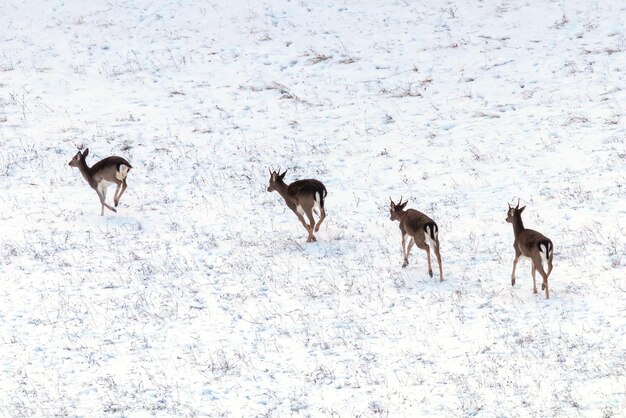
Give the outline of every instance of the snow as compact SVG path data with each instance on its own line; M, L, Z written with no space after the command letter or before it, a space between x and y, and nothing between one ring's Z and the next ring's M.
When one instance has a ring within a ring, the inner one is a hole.
M340 1L205 2L198 0L0 2L0 277L0 412L8 416L620 416L626 411L626 250L625 201L626 5L619 1ZM551 238L556 247L549 299L533 292L529 261L518 263L516 286L511 286L513 230L505 220L507 203L525 203L524 223ZM267 193L268 168L289 169L285 181L316 177L327 186L326 219L314 243L305 243L306 232L277 193ZM425 253L414 247L404 270L399 225L389 219L389 199L402 197L438 222L445 282L428 276ZM89 165L110 155L121 155L133 165L117 214L101 211L97 195L68 163L78 149L90 148Z

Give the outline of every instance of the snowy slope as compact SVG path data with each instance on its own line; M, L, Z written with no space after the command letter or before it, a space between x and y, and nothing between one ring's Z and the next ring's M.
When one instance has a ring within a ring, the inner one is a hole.
M316 1L208 2L199 0L17 1L0 2L0 277L0 413L5 416L516 416L621 416L626 409L626 168L625 123L626 87L626 5L620 1ZM513 232L505 220L507 202L526 203L525 224L546 234L555 243L555 269L551 277L551 300L533 292L528 261L518 264L516 287L510 286ZM425 254L415 248L404 270L398 225L388 219L389 198L402 196L439 222L445 282L427 276ZM314 244L305 244L306 233L277 193L266 193L269 168L288 168L287 180L316 177L328 187L327 219ZM97 195L68 163L78 148L90 147L89 163L116 153L133 164L118 213L101 216Z

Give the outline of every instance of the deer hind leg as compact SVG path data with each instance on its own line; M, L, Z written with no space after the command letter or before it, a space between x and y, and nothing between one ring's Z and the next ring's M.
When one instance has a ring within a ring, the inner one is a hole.
M440 275L440 281L443 281L443 277L441 261L441 257L439 251L439 243L436 232L433 234L432 228L434 227L428 224L425 228L424 233L425 251L426 249L428 260L428 266L429 274L432 279L433 276L430 252L431 247L434 251L437 259ZM434 238L430 235L434 235Z
M433 277L433 274L431 264L431 259L430 246L427 244L425 244L426 251L427 255L428 267L428 273L431 278Z
M441 258L439 245L439 241L437 240L435 244L436 244L434 249L438 264L439 268L440 277L440 281L443 281L442 263Z
M547 286L547 278L551 271L552 267L552 263L550 258L548 258L546 246L543 244L539 244L539 257L536 257L538 262L536 264L539 266L538 269L543 279L542 286L542 290L545 290Z
M542 287L541 285L542 290L545 290L546 298L547 299L549 299L548 279L549 275L549 274L545 272L543 264L539 263L538 264L534 264L534 268L536 265L536 269L539 273L542 278ZM548 266L549 271L550 270L550 266ZM537 293L536 289L535 288L535 293ZM534 275L533 278L534 280Z
M119 202L121 199L122 195L125 191L127 187L127 183L125 178L118 185L118 187L116 191L116 196L114 196L114 202L116 207L118 206Z
M315 231L318 232L322 223L324 220L326 216L325 211L323 207L321 207L320 210L320 218L316 226L315 227Z
M535 273L537 270L535 267L535 262L532 260L530 260L531 265L530 269L530 273L533 277L533 293L537 293L537 283L535 280Z
M325 218L325 211L323 205L323 200L322 200L320 192L316 192L314 198L314 209L319 216L320 217L315 227L315 232L318 232L322 223Z
M406 235L404 234L402 234L402 240L401 245L402 243L403 257L403 261L402 268L405 268L408 264L408 258L406 252L406 238L405 240Z
M117 184L117 186L114 195L114 206L117 207L119 202L120 192L123 182L121 181L120 180Z
M548 262L548 271L543 278L543 283L545 287L546 299L549 299L549 293L548 278L550 275L553 267L552 264L552 259L549 259Z
M308 208L304 211L309 221L309 226L308 224L307 228L309 235L307 241L308 242L312 242L316 241L316 239L313 233L315 225L315 221L312 212L312 208Z

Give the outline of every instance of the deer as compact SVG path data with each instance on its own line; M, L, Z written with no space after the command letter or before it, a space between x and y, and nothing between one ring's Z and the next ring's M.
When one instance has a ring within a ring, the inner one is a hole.
M511 277L511 285L514 286L516 282L515 274L516 270L516 265L521 257L525 257L531 260L531 273L533 281L533 293L537 294L537 289L535 275L537 270L543 279L542 284L542 290L545 290L546 299L549 299L549 293L548 278L551 273L553 266L553 245L552 241L539 232L524 227L521 216L526 206L519 208L519 200L517 206L512 208L509 203L506 222L513 224L515 257L513 261L513 267Z
M305 179L286 184L284 180L287 170L281 174L280 169L276 171L269 170L270 176L269 185L267 189L268 192L277 191L285 201L287 205L296 215L308 233L307 242L313 242L317 240L313 233L319 231L320 227L326 216L325 212L324 201L327 195L327 191L323 183L315 179ZM314 210L319 216L319 220L316 225L313 215ZM304 214L308 218L309 224L305 223Z
M440 252L440 245L438 237L438 226L432 219L420 211L413 209L409 209L405 210L408 201L402 202L402 196L398 203L394 203L390 196L390 219L393 221L399 221L399 225L402 236L402 244L404 260L402 266L403 269L409 265L408 258L411 250L414 244L419 248L426 251L428 263L428 274L433 278L433 273L431 265L431 257L430 248L434 250L438 262L440 281L444 281L442 269L442 264Z
M88 148L81 153L79 150L69 163L69 166L78 168L87 182L97 193L101 204L101 216L103 216L105 207L114 212L118 212L115 208L106 203L107 188L115 183L117 187L114 196L114 204L117 208L122 195L127 187L126 179L129 171L132 167L126 159L116 156L111 156L101 160L89 168L86 162L86 158L89 154Z

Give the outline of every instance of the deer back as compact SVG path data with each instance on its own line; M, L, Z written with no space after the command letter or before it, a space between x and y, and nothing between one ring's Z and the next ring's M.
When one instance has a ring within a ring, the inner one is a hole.
M111 156L99 161L90 168L90 174L98 184L102 180L115 183L122 181L126 178L128 172L132 167L128 161L121 157L115 156Z
M325 186L320 181L313 179L305 179L292 182L287 189L287 194L293 199L302 203L307 203L314 204L316 193L319 193L321 198L325 197L327 193Z
M542 234L534 230L530 229L523 229L519 234L516 240L516 245L525 257L531 257L534 250L540 251L539 245L542 244L546 245L546 249L548 252L548 254L551 258L552 252L552 244L551 240L546 237Z
M414 209L408 209L405 217L401 225L405 231L416 239L423 239L423 233L427 225L434 224L436 229L436 224L431 218L419 211Z

